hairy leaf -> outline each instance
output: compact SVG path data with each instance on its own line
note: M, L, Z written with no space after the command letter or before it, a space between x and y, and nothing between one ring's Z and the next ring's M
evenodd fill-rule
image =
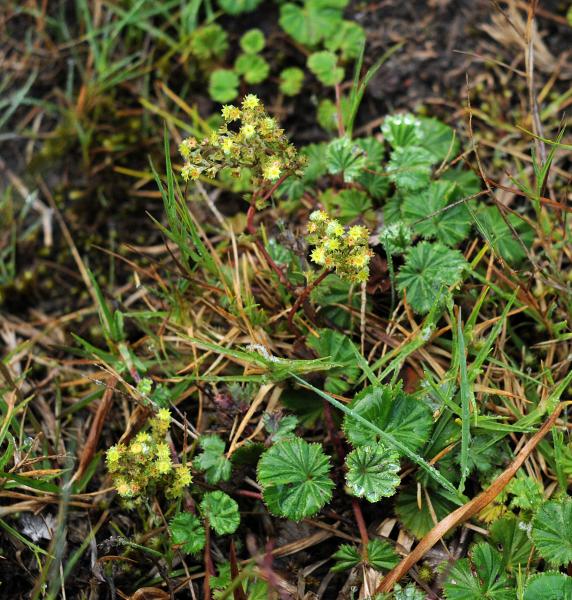
M371 386L356 395L351 403L349 408L414 451L420 448L429 438L433 422L431 410L421 401L406 393L400 387L382 386ZM355 419L346 414L344 418L343 427L347 437L354 446L363 446L381 442L374 433Z
M271 513L297 521L315 514L330 500L334 485L329 476L330 462L319 444L310 444L300 438L294 438L276 444L264 453L258 465L258 480L263 490L263 497Z
M523 600L570 600L572 597L572 578L563 573L551 571L540 573L531 576L528 581L524 593Z
M226 481L230 478L231 472L231 464L224 454L225 448L225 443L221 438L215 435L201 437L199 444L203 452L196 457L194 461L194 467L205 472L205 480L211 484L215 484L221 481Z
M395 512L403 526L418 539L420 539L433 528L435 524L430 507L423 492L421 494L421 507L419 507L418 500L418 493L417 484L402 490L397 496L395 502ZM436 490L430 489L429 494L431 502L431 506L436 516L437 520L441 520L457 507L453 502L452 502L442 493Z
M201 512L208 520L209 524L216 533L220 535L234 533L240 524L240 517L238 505L235 500L222 491L218 490L217 491L209 492L205 494L200 505Z
M362 149L347 137L342 137L332 141L328 146L326 157L327 168L330 174L343 174L344 181L351 182L355 180L360 174L362 170L366 165L366 158Z
M394 495L401 480L398 474L400 469L399 457L398 453L385 447L382 443L375 445L360 446L348 454L346 461L347 472L346 477L346 483L355 496L364 497L370 502L377 502L383 497L389 497Z
M521 524L517 518L511 515L509 515L494 522L490 528L490 540L499 547L502 553L502 559L504 567L510 572L518 568L519 565L526 565L529 559L532 545L525 530L520 526Z
M429 184L433 161L433 157L431 153L425 149L417 146L408 146L404 147L398 147L393 150L387 168L390 180L394 182L398 189L405 191L412 192L425 188Z
M572 498L568 497L561 501L549 501L544 503L537 512L532 523L532 539L540 555L551 564L557 567L572 562Z
M175 514L169 525L169 529L174 544L181 545L183 552L190 554L196 554L201 551L205 544L205 530L200 520L197 516L187 512Z
M440 300L440 293L443 288L451 286L460 281L466 263L460 251L450 249L440 244L432 244L428 242L422 242L408 250L405 263L400 270L396 278L399 290L406 292L408 302L417 313L423 314L429 312L434 303Z

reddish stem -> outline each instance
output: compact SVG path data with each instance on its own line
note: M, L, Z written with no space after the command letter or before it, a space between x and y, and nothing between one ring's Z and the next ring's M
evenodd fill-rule
M214 574L215 570L210 551L210 533L208 519L205 519L205 548L204 553L205 575L203 588L205 599L211 599L210 578Z
M354 514L358 527L363 548L362 553L365 558L367 558L367 547L369 540L366 526L361 507L357 498L352 498L352 506Z
M292 327L293 318L300 307L304 302L316 286L324 280L326 276L330 274L333 271L326 269L310 284L306 286L297 299L291 309L288 315L288 325L291 330Z

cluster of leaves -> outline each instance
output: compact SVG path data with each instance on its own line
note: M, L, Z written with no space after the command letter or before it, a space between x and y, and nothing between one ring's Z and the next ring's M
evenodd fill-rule
M139 432L131 442L127 445L120 443L108 449L106 455L107 466L112 478L113 483L119 494L128 506L133 506L142 502L156 491L164 490L167 498L180 498L192 480L190 469L185 465L177 464L173 462L169 446L165 439L171 423L171 415L167 409L160 409L155 417L149 420L150 430Z

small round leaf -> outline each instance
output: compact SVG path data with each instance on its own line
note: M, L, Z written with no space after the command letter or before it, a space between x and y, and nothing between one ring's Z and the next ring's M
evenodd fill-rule
M222 491L216 491L205 494L200 506L201 512L208 520L210 525L215 532L220 535L233 533L238 527L240 523L240 517L238 505L232 498Z

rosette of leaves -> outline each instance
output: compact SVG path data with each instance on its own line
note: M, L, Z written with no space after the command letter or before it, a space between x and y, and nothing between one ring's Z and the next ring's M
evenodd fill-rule
M370 502L378 502L384 497L389 497L395 494L396 489L401 480L398 474L400 469L399 456L397 452L389 449L381 443L373 445L359 446L347 455L345 462L347 470L346 477L346 483L352 494L358 497L363 497Z
M401 268L396 278L398 289L407 293L407 301L414 311L420 314L425 314L432 308L435 303L441 301L448 288L460 282L463 272L467 266L465 259L459 251L451 249L439 243L421 242L408 250L405 256L405 263Z
M566 497L565 499L545 502L538 510L532 522L531 538L536 548L542 557L553 566L557 567L572 562L572 497Z
M285 517L295 521L314 515L331 499L334 483L329 477L330 461L319 444L311 444L300 438L284 440L274 445L263 454L258 465L258 481L263 491L263 498L270 512L275 515Z
M342 394L347 391L356 380L360 373L360 369L355 365L355 354L351 340L346 336L340 332L330 329L321 329L316 334L308 338L307 344L322 358L329 358L331 362L339 365L328 370L325 381L324 388L327 392L338 394Z
M362 555L357 547L349 544L342 544L332 557L336 561L331 570L337 572L348 570L363 564L371 567L379 571L385 570L389 570L396 566L399 561L397 554L389 542L375 538L369 541L367 545L366 560Z
M472 548L469 559L460 559L453 566L448 574L443 587L447 600L515 600L516 596L515 590L503 569L501 558L498 552L486 543L480 543Z
M344 69L337 65L338 60L334 53L327 51L320 51L312 54L308 57L307 64L309 69L323 85L329 86L333 86L341 82L344 77Z
M348 407L355 413L359 415L413 451L417 450L428 441L433 423L432 413L429 407L420 400L402 390L401 386L380 385L367 387L356 395ZM381 442L388 443L350 415L345 415L343 423L343 429L349 441L356 447L369 445Z
M183 512L175 515L169 524L169 529L173 543L181 548L184 553L191 554L198 554L204 547L206 538L204 526L198 516L188 512Z

